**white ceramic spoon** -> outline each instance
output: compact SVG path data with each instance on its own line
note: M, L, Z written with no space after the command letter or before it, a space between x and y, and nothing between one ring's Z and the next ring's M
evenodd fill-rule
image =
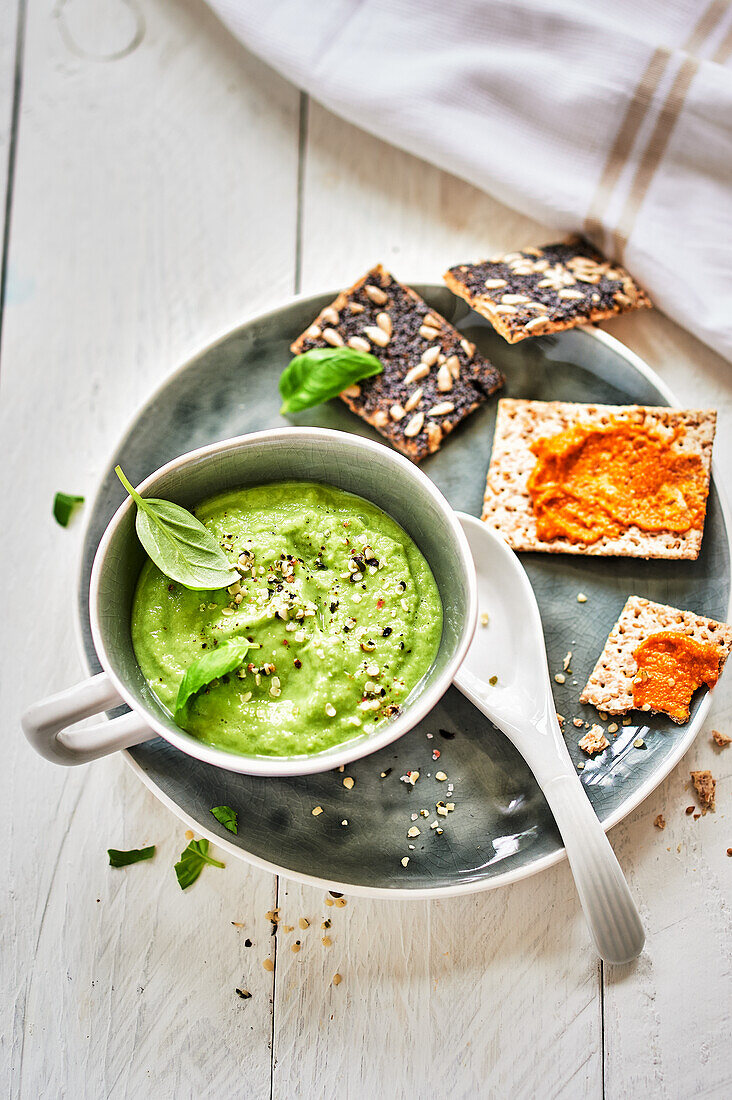
M488 626L479 625L469 651L454 682L458 689L511 740L531 769L549 805L561 833L586 920L601 959L613 963L626 963L640 954L645 940L642 924L621 869L601 825L588 800L568 752L556 716L539 611L533 589L519 559L507 545L481 521L461 512L459 516L476 564L480 612L489 614ZM497 679L493 687L489 682L494 675Z

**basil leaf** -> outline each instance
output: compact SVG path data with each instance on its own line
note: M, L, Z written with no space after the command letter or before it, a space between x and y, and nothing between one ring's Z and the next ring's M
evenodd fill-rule
M205 864L209 864L221 868L225 867L224 863L214 859L208 855L209 843L207 839L192 840L181 854L179 861L175 865L175 871L181 889L185 890L198 878Z
M280 376L279 388L283 401L280 411L282 415L307 409L337 396L347 387L383 371L383 366L375 355L346 347L312 349L293 358Z
M250 649L261 647L258 643L252 643L243 638L236 637L204 653L187 668L179 687L175 708L176 718L191 697L214 680L232 671L241 665Z
M72 495L61 492L55 494L53 505L53 514L55 519L62 527L66 527L75 509L86 501L84 496Z
M229 831L238 835L238 826L237 813L228 806L219 806L211 809L210 811L215 818Z
M153 858L156 850L155 845L141 849L124 851L113 849L108 849L109 863L111 867L124 867L145 860Z
M148 555L163 574L191 590L206 591L221 589L233 583L237 576L236 571L214 537L199 520L184 508L171 502L155 498L142 498L131 485L118 465L114 471L137 506L136 529L138 537Z

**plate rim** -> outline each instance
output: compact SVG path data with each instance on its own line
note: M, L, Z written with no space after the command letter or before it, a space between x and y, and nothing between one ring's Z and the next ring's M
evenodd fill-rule
M567 858L564 846L524 866L498 874L488 879L435 887L400 887L366 886L313 876L272 863L233 844L190 815L159 787L125 749L121 754L132 771L155 797L186 825L230 855L256 868L295 882L356 896L384 899L420 901L468 895L498 889L540 873ZM124 444L139 419L156 401L170 383L216 346L256 322L261 322L297 304L317 299L329 294L334 297L339 291L323 290L287 296L275 307L262 311L253 311L233 326L229 325L217 334L184 355L179 365L166 375L142 404L136 408L110 453L115 454ZM626 818L662 783L690 749L703 725L712 703L712 693L708 689L689 725L675 748L652 775L601 824L606 833ZM669 386L643 359L614 336L592 325L576 326L612 350L655 386L671 407L680 407L678 400ZM76 588L75 636L83 667L89 676L93 674L86 652L79 609L83 590L84 551L95 508L109 464L105 462L98 480L81 541ZM711 470L725 525L728 549L732 561L732 533L727 495L717 474L718 464L713 456ZM444 289L439 283L417 283L434 291ZM732 585L726 615L729 620L732 605Z

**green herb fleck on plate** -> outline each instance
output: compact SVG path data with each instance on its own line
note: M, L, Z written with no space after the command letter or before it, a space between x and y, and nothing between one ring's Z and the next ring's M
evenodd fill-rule
M234 810L227 806L219 806L211 809L210 812L226 829L234 834L238 834L238 823L237 814Z

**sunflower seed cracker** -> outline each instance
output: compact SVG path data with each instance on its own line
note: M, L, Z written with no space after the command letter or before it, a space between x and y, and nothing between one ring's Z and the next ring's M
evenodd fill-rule
M566 241L504 254L486 261L452 267L444 276L445 282L455 294L465 299L471 307L488 319L499 334L511 344L532 336L542 335L605 319L630 310L652 307L652 303L645 292L625 269L608 261L586 241L576 236Z
M504 383L501 375L464 337L410 288L396 280L379 264L351 287L340 294L290 346L294 355L312 348L347 345L363 348L365 340L384 366L383 372L340 394L349 408L378 430L397 449L416 462L438 449L446 436Z

